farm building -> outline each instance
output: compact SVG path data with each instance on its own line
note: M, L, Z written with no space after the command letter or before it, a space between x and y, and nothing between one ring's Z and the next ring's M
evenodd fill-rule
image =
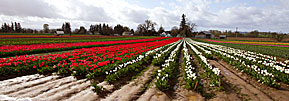
M113 36L120 36L120 34L113 34Z
M123 31L122 36L132 36L132 33L130 32L124 32Z
M226 39L227 38L226 35L219 35L219 39Z
M163 33L160 34L161 37L172 37L171 34L163 32Z
M199 32L195 37L196 38L214 38L214 35L208 31L201 31L203 32Z
M56 30L55 35L58 36L64 35L64 32L62 31L57 31Z

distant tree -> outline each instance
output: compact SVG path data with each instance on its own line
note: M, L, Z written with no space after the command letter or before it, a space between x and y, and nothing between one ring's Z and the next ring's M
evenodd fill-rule
M15 28L16 32L20 33L22 30L21 24L20 23L16 23L15 21Z
M62 30L63 30L65 34L70 34L71 37L71 26L69 22L65 22L62 26Z
M253 30L255 31L251 31L249 34L248 33L249 37L258 37L259 35L259 31L257 30Z
M180 25L180 30L184 30L187 26L186 22L186 18L184 17L187 17L183 14L182 13L182 17Z
M137 29L136 33L142 35L142 37L144 32L145 34L145 29L143 25L144 24L139 24L137 28Z
M6 34L9 30L9 24L8 26L5 22L3 26L5 26L3 28L3 30Z
M118 24L118 25L114 27L114 33L122 35L122 34L124 31L124 27L122 25Z
M118 24L117 26L113 27L112 27L107 24L103 23L104 24L99 24L91 25L89 31L95 34L98 33L100 33L102 35L113 35L115 33L121 34L125 31L128 30L129 32L129 28L127 27L123 27L122 25Z
M49 25L48 24L44 24L43 27L44 34L45 33L49 33Z
M11 28L10 32L13 32L13 34L15 30L14 29L14 24L15 23L11 22Z
M112 27L111 27L107 24L103 24L101 31L102 33L100 34L105 35L113 35L114 32Z
M79 29L77 28L75 29L73 29L75 30L71 32L74 34L78 34L79 33Z
M19 32L19 27L17 22L14 22L15 30L15 32L19 33L20 31ZM20 23L19 22L19 24L20 24Z
M86 34L87 31L84 26L80 26L80 28L78 32L78 34Z
M95 34L97 29L95 25L91 25L89 29L90 32L94 34Z
M196 29L197 25L194 23L187 23L186 21L186 17L183 13L182 16L180 25L179 34L182 36L187 37L185 36L190 37L195 36L194 32Z
M189 35L187 35L191 37L197 35L193 33L197 30L197 25L194 23L189 23L189 28L190 32L189 30L190 34Z
M123 27L124 31L125 32L129 32L130 30L130 28L126 26Z
M145 36L151 36L155 34L156 33L155 28L154 26L157 25L156 23L150 20L145 20L145 23L143 24L139 24L137 28L137 33L138 33Z
M218 36L222 34L222 32L218 30L209 30L209 32L216 36Z
M163 25L161 25L158 31L158 34L160 34L166 31L164 29L162 26Z
M135 29L131 29L130 31L133 35L135 33L134 30Z
M152 25L152 27L150 31L149 31L153 36L157 36L158 34L155 28L155 25Z
M235 35L230 29L228 32L227 30L227 35L233 37L231 36L235 36Z
M283 40L286 35L287 34L273 32L272 34L273 38L280 42L281 41Z
M178 27L174 26L175 27L172 27L171 31L170 31L172 36L177 36L179 33Z

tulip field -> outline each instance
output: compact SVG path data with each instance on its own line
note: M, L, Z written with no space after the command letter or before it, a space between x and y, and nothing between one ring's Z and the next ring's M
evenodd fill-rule
M13 35L0 40L0 100L12 100L39 101L37 100L54 101L62 100L69 101L130 101L134 100L143 101L168 101L172 100L191 101L201 101L205 100L220 101L240 101L244 100L271 101L275 100L280 101L287 101L289 92L289 62L288 58L265 54L254 51L223 45L225 43L234 43L232 42L226 42L218 45L216 40L202 40L189 38L171 37L104 37L100 36L94 37L87 37L83 36L75 37L64 37L60 39L48 36L44 38L24 36L20 38L13 38ZM283 45L287 47L287 43L279 43ZM20 39L24 40L22 44ZM272 43L265 43L266 45Z
M199 40L197 41L207 42L215 44L223 45L226 46L239 49L251 51L263 54L277 57L282 58L289 59L289 43L283 42L276 42L258 41L252 41L254 40L249 41L245 41L233 40L235 41L229 40L217 40L209 39L205 39L203 40Z

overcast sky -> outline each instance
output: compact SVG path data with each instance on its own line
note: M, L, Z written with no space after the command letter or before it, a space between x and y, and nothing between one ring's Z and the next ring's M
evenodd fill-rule
M136 29L137 25L144 22L144 20L149 19L157 23L159 28L161 24L166 30L170 30L174 26L179 26L181 14L187 15L187 20L190 22L196 23L198 31L214 29L223 30L234 30L237 26L240 31L250 31L255 30L264 31L289 32L289 0L0 0L0 23L15 21L20 22L22 27L29 28L42 29L45 23L49 24L51 28L60 28L63 22L70 22L73 29L83 25L88 29L91 24L106 23L112 26L120 24Z

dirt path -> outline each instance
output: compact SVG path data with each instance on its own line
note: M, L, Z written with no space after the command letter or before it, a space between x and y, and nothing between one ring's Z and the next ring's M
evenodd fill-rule
M193 90L188 90L184 88L185 84L185 80L184 82L183 77L184 76L180 75L178 79L179 82L177 83L175 87L177 87L177 88L174 93L176 95L173 97L173 101L204 101L204 99L199 93L195 92L191 91ZM184 72L182 69L180 74L181 74L185 73Z
M170 99L166 94L162 92L157 89L155 84L156 80L153 80L150 85L150 88L136 100L139 101L171 101L171 97Z
M201 67L199 66L197 67L200 67L199 72L202 77L201 80L201 84L203 85L203 89L205 94L203 96L208 98L205 100L212 101L242 101L242 98L240 98L234 89L233 90L231 85L227 83L222 80L223 82L222 86L224 87L224 90L221 90L217 87L211 87L210 84L210 78L206 77L208 76L204 76L205 74L205 70Z
M0 89L0 94L10 94L24 89L29 88L34 86L43 84L49 81L54 80L60 78L59 76L53 75L51 76L50 76L34 80L26 82L23 82L19 84L11 86L9 86L3 85L6 86Z
M87 89L80 92L71 97L71 98L65 100L68 101L80 101L85 99L85 101L94 101L99 100L99 96L94 92L92 91L93 87L91 87L87 88Z
M180 72L178 76L178 81L175 87L176 87L176 89L174 93L173 100L174 101L204 101L204 99L201 95L197 93L192 91L193 90L188 90L184 88L184 87L186 83L184 79L184 74L185 72L181 65L183 62L183 56L182 52L180 52L179 59L179 70Z
M257 101L271 101L272 99L267 95L258 89L253 86L249 84L244 80L234 73L227 69L229 66L230 65L225 65L221 64L214 60L210 60L210 64L217 67L221 70L221 74L226 77L227 81L231 84L236 86L236 87L240 89L240 93L243 94L248 95L250 100ZM240 94L239 95L240 97Z
M152 74L158 67L151 65L149 67L148 65L148 70L147 70L142 74L144 75L139 76L134 80L129 83L130 84L125 85L120 89L115 91L104 99L101 100L105 101L112 101L110 100L117 101L128 101L138 96L137 95L140 91L141 93L142 88L144 87L146 83L148 83L151 79Z
M247 75L239 72L231 68L233 68L233 67L225 62L219 60L218 62L226 68L224 69L226 69L232 73L233 73L243 80L247 82L249 84L253 86L259 90L261 91L268 96L270 96L271 99L278 101L288 101L288 99L289 91L285 89L277 89L269 87L263 84L256 81L255 79L251 78Z
M0 100L52 100L50 101L66 100L72 101L70 100L79 101L79 99L86 99L89 101L94 101L99 97L92 90L90 81L85 79L78 80L72 76L64 77L57 76L56 74L51 75L47 76L37 74L31 75L19 77L7 80L1 81L0 82L1 87L0 88ZM101 83L104 85L107 83Z
M34 97L38 95L44 93L42 92L48 91L52 89L56 88L62 85L70 83L74 81L75 81L72 76L68 77L67 77L55 80L50 81L44 84L38 85L24 89L17 92L15 92L7 95L11 96L26 97ZM29 92L31 93L26 93Z
M242 97L241 99L237 94L232 88L229 84L223 82L224 84L224 90L226 91L217 90L220 88L216 87L211 87L210 84L210 78L208 77L207 76L205 71L201 66L199 63L199 61L195 55L194 53L193 55L193 50L190 49L192 48L188 48L190 53L191 53L192 57L192 62L193 60L195 64L196 62L197 68L197 72L201 79L200 80L200 81L202 88L203 92L202 96L206 99L204 100L213 101L242 101Z
M0 89L7 86L10 86L22 83L23 82L27 82L37 79L45 77L42 75L36 74L34 75L30 75L26 76L18 77L15 78L2 81L0 81Z

